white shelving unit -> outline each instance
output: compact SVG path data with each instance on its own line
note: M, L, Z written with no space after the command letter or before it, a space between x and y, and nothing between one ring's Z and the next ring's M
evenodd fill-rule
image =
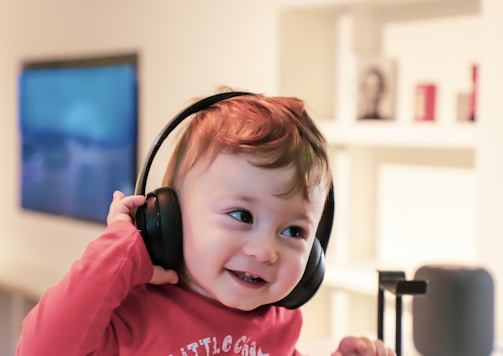
M476 263L476 161L479 138L478 122L459 121L457 109L458 95L471 91L470 68L472 64L480 64L480 39L483 22L479 0L282 0L280 14L280 93L286 95L294 95L304 98L311 113L315 116L331 147L336 191L336 221L329 252L327 274L321 295L305 309L307 328L326 325L328 329L318 333L319 339L326 339L327 353L343 335L351 334L376 336L377 269L403 269L410 279L420 265L431 262ZM357 60L368 56L392 59L396 65L394 116L392 120L356 120L357 76ZM437 87L437 106L435 122L419 122L414 120L414 95L416 84L432 81ZM413 356L410 307L406 299L404 322L404 352ZM394 335L393 324L390 320L386 334ZM316 353L324 343L314 340Z
M340 125L335 122L321 121L318 125L324 133L328 141L335 146L359 146L409 148L440 149L467 150L472 150L476 148L477 134L477 127L472 123L461 123L447 127L442 127L429 122L416 122L415 125L401 126L397 126L390 122L363 122L352 125Z

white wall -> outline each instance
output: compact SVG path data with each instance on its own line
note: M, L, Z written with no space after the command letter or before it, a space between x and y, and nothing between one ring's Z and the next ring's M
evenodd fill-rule
M4 128L0 130L1 140L3 144L0 151L1 159L4 164L0 178L0 185L3 196L8 189L13 190L12 184L8 170L13 170L12 163L13 158L9 158L14 155L13 146L13 132L15 125L15 121L12 117L11 111L7 106L12 106L11 102L15 100L15 91L7 87L12 76L9 72L10 62L8 56L12 51L13 43L10 31L6 29L11 29L13 17L8 16L8 3L4 1L0 1L0 21L6 30L0 32L0 84L0 113L0 119ZM4 229L4 221L8 220L7 214L12 211L12 207L8 205L4 197L2 205L0 203L0 231ZM5 252L4 241L3 235L5 234L0 233L0 259ZM6 143L5 137L10 137Z
M0 214L0 281L6 281L31 293L38 294L60 278L82 251L86 244L103 230L103 226L24 211L19 208L19 142L17 128L17 73L23 61L107 54L136 50L140 55L141 84L139 155L141 161L154 138L167 121L193 97L213 93L218 86L223 85L271 94L276 90L277 23L274 2L267 0L244 1L220 0L149 1L113 0L105 1L69 0L1 0L0 6L0 115L2 126L0 132L2 171L0 178L0 195L2 199Z
M481 67L480 108L480 118L487 118L480 121L480 143L477 155L479 177L478 184L479 198L477 202L481 212L478 217L478 254L489 267L495 278L496 296L496 314L497 340L503 340L503 294L501 288L503 284L503 260L502 256L503 226L503 162L501 154L503 150L503 108L502 104L503 92L503 51L496 45L503 32L503 24L501 20L503 12L503 2L496 0L483 0L482 8L485 19L482 30L483 39L482 46L482 55L486 60Z

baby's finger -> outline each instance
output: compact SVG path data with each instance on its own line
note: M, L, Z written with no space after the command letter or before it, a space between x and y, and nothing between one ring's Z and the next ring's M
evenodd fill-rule
M389 356L396 356L396 352L392 349L389 347L386 348L386 354L384 355Z
M385 354L383 355L379 354L378 351L376 343L370 340L369 338L365 337L360 337L361 343L362 341L365 345L365 352L360 355L371 356L385 356Z
M386 356L396 356L395 352L390 348L385 345L382 340L376 340L372 342L371 341L367 339L366 342L367 343L371 342L372 346L372 351L367 355Z
M125 197L123 193L119 192L115 192L113 196L113 200L110 206L109 212L107 218L107 224L110 225L114 221L118 219L124 220L132 222L137 208L145 203L146 197L142 195L138 195L130 196Z
M388 350L382 341L383 340L377 340L373 342L376 350L376 355L379 356L388 356Z
M121 204L125 207L130 211L132 211L136 208L144 204L146 200L146 197L142 195L132 195L134 196L129 196L122 199Z
M178 283L178 274L173 270L165 270L163 267L155 265L153 267L153 274L151 280L148 282L151 284L157 284L157 285L170 283L168 284L174 284Z
M331 356L360 356L367 355L367 351L371 345L364 341L363 338L352 336L346 336L341 340L337 349Z
M122 200L125 196L121 191L114 191L113 196L113 201L118 201Z

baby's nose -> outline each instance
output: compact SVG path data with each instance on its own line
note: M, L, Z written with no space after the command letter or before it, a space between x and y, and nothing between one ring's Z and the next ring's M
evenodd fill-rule
M245 245L243 249L246 255L255 257L259 262L272 264L277 262L279 254L278 253L279 245L277 240L277 236L273 234L268 234L266 235L263 234L259 235L255 235L250 237Z

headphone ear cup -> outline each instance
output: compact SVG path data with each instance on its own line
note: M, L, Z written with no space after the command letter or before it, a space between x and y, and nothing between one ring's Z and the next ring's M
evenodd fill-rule
M294 309L299 307L306 303L316 292L321 285L324 277L325 269L325 257L323 249L318 238L315 238L304 273L301 279L294 289L285 298L274 304L283 306L289 309Z
M176 270L183 263L183 234L181 213L176 192L170 188L163 187L155 190L147 195L145 204L138 208L136 215L136 226L140 231L153 264L161 266L166 269L171 269Z
M334 195L333 184L331 184L330 189L325 204L321 219L316 232L316 237L313 244L306 267L305 271L301 279L295 288L291 291L289 295L275 304L291 309L300 307L312 298L322 284L325 272L325 252L327 248L331 233L334 218L335 206L335 199Z

